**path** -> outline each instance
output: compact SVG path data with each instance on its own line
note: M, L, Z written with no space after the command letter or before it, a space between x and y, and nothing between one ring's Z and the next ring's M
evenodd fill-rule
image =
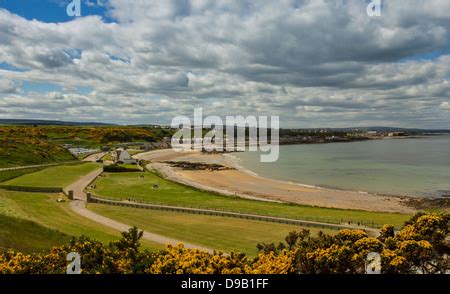
M84 157L83 161L87 161L94 162L100 159L105 155L106 155L106 152L99 152L101 153L96 153L89 155L85 158Z
M83 190L90 184L102 173L102 169L98 169L82 177L77 181L64 189L64 193L68 194L68 191L72 190L74 194L74 199L69 204L72 210L82 216L98 223L122 232L132 228L130 226L98 214L86 208L87 195ZM186 212L211 214L212 213L223 213L224 216L244 218L254 218L256 217L263 221L279 222L282 223L288 221L295 223L303 223L303 225L307 225L319 227L328 227L356 229L363 229L377 235L379 230L371 228L324 223L324 222L311 221L265 216L255 215L243 213L239 213L201 209L164 206L166 208L174 210L182 210ZM213 249L187 243L160 235L144 231L143 238L144 239L154 242L167 245L167 244L176 245L183 242L186 248L203 250L209 252L213 252ZM155 205L159 207L164 208L160 205Z
M119 204L134 204L137 208L147 206L181 212L189 212L194 214L217 215L225 217L232 217L246 219L256 219L262 221L267 221L277 223L289 223L317 227L325 227L337 229L362 229L376 235L380 234L378 229L361 226L341 224L334 224L317 221L313 221L270 216L258 215L247 213L231 212L227 211L204 209L152 204L143 204L130 202L126 203L98 198L100 200L106 203L109 202ZM89 210L85 207L86 199L86 194L83 189L92 182L102 173L102 169L99 169L85 176L65 189L66 195L69 190L74 190L74 199L77 199L71 202L72 209L77 209L77 212L82 215L97 222L102 223L110 227L116 228L120 228L121 231L126 231L129 227L111 219L99 215ZM148 239L156 242L166 244L176 244L182 242L150 233L148 233L153 239ZM193 248L200 248L199 246L189 245Z
M122 232L131 228L132 227L127 225L106 217L102 216L91 211L86 208L86 201L87 197L84 191L85 187L91 183L102 173L102 169L99 169L88 174L66 188L64 190L67 195L71 189L74 193L74 200L70 202L70 206L73 211L82 216L98 223ZM176 245L180 243L184 244L185 248L203 250L212 253L213 249L186 243L182 241L170 238L144 231L143 238L150 241L166 245L168 244L172 245Z

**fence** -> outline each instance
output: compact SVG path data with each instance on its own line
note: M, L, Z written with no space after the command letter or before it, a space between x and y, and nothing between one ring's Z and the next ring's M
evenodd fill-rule
M339 224L325 223L314 221L296 219L292 219L281 217L265 216L246 213L230 212L210 209L181 207L165 205L153 204L148 204L132 202L126 202L90 196L89 199L91 203L105 204L110 205L126 207L156 210L176 212L195 214L213 216L228 217L259 221L263 221L275 223L313 227L325 229L341 230L342 229L354 229L356 227Z
M278 218L285 218L302 221L316 222L332 224L340 225L349 228L365 227L379 230L384 224L380 224L373 221L369 222L364 222L360 220L349 218L340 218L342 219L320 217L314 216L303 216L299 217L282 215L271 213L266 216ZM154 201L153 200L150 202L144 199L127 197L128 198L120 197L116 197L112 198L101 195L93 195L98 199L116 201L125 201L137 203L144 204L182 208L195 209L215 211L221 212L224 210L209 207L188 205L179 206L172 204L162 203ZM225 211L240 214L252 214L247 210L243 210L227 208Z

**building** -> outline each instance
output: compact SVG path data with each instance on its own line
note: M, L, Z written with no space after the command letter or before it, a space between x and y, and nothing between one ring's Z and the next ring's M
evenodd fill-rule
M131 156L128 151L122 148L119 148L112 152L112 158L115 163L130 164L137 164L137 160L131 157Z
M88 148L78 147L76 148L68 148L67 150L72 153L72 154L76 156L83 155L91 154L96 153L100 151L99 149L94 149Z
M404 136L405 136L407 135L403 132L390 132L392 133L388 133L388 137Z

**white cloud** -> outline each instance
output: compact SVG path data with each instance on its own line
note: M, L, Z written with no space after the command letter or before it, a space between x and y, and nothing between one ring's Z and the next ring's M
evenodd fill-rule
M28 20L0 9L0 62L31 70L24 72L0 70L4 79L0 81L0 103L9 116L38 116L44 114L50 118L84 118L131 123L148 122L170 122L171 115L189 114L194 106L202 106L212 114L279 114L283 124L303 126L367 124L371 123L439 127L450 122L443 112L443 104L449 97L450 54L428 60L415 60L422 54L449 51L450 16L443 12L450 10L450 1L411 1L407 4L389 0L381 18L367 18L364 1L245 1L206 0L180 1L112 0L100 3L90 0L90 4L103 5L116 23L107 23L97 16L82 17L66 23L46 23ZM40 95L20 92L20 87L10 81L28 81L57 84L66 90L58 94ZM93 89L93 93L85 95L76 92L81 86ZM430 121L430 111L437 111L436 104L443 113L435 113Z
M20 85L17 84L19 83L10 80L6 78L2 78L0 75L0 93L12 94L19 93L21 90Z

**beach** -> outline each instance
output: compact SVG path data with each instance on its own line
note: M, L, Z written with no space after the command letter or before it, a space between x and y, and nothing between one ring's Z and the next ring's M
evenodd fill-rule
M159 171L168 179L194 187L222 194L264 201L274 201L332 208L351 209L371 211L409 213L415 213L415 209L406 205L409 197L401 197L389 196L360 192L330 189L271 179L262 177L247 170L239 165L237 160L230 154L215 153L209 154L196 151L190 151L176 152L171 149L164 149L137 154L134 157L140 160L146 160L150 162L148 167ZM171 166L168 162L178 162L216 164L230 168L225 170L193 170L183 169Z

